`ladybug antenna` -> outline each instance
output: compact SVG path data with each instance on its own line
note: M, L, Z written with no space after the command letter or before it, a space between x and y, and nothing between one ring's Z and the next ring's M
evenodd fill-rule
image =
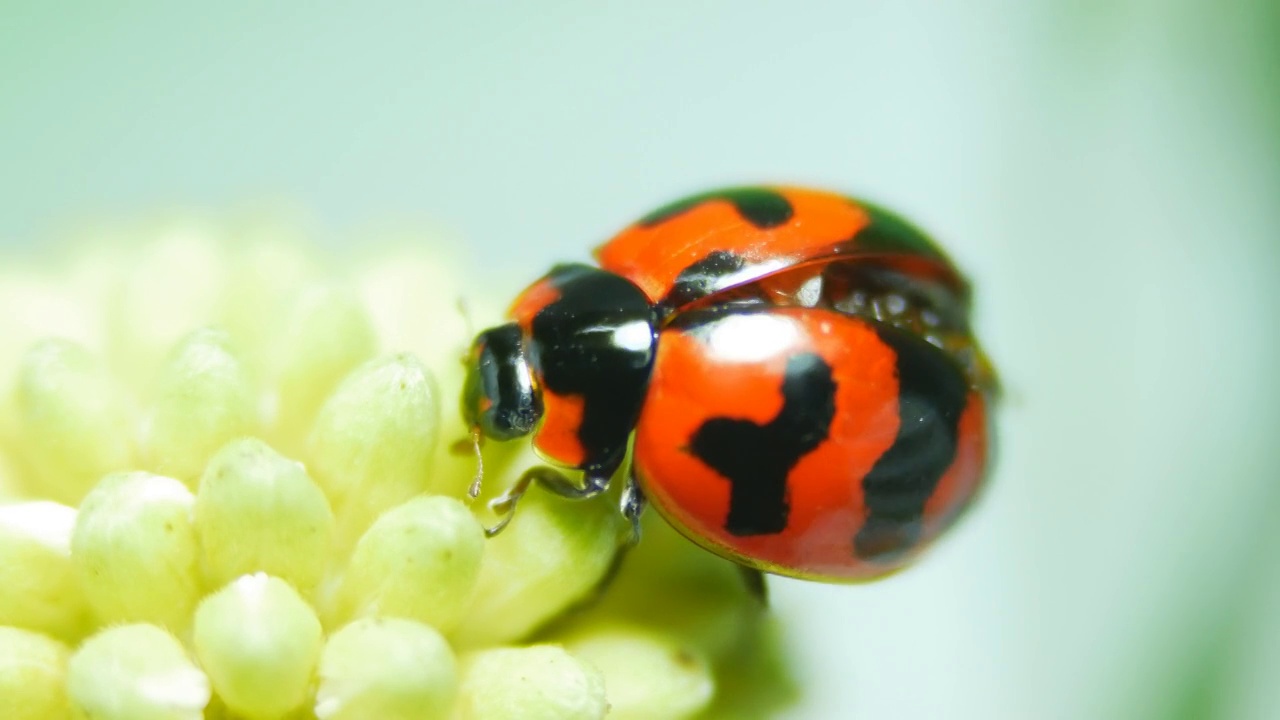
M471 439L476 461L476 470L471 484L468 489L468 497L473 500L480 495L484 469L482 452L483 436L478 425L472 427L470 430Z
M455 305L457 311L461 317L466 335L470 337L475 335L475 330L472 316L469 304L465 296L458 295Z
M455 307L462 321L463 325L465 341L467 344L463 346L459 359L464 367L468 366L471 360L470 351L470 344L476 335L474 324L469 304L464 296L460 295L456 298Z

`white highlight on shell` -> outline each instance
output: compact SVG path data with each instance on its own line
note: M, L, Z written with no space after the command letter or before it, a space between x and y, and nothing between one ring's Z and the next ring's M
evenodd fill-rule
M798 341L798 329L789 318L760 314L731 314L719 320L712 325L708 334L708 344L720 359L731 362L749 363L765 360L780 353L786 348L793 346Z
M633 321L616 328L613 333L613 345L623 349L633 351L644 351L650 348L653 341L652 330L649 323L645 321Z

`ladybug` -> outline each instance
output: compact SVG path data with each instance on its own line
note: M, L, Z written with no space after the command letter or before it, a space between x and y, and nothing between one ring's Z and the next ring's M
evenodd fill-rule
M881 207L830 192L792 187L745 187L713 191L676 201L643 217L594 252L599 265L560 264L522 293L510 307L508 323L480 332L470 349L462 406L474 436L506 441L530 435L540 457L583 474L576 482L550 467L534 467L492 505L508 522L518 498L533 482L570 499L604 493L632 447L620 508L635 531L646 501L688 539L749 569L826 582L864 581L903 567L956 521L978 492L989 462L990 410L998 389L995 374L970 333L970 286L943 251L913 225Z

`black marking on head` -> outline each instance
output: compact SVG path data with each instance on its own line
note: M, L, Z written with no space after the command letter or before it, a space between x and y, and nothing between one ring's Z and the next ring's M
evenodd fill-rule
M545 387L556 394L583 397L584 407L578 438L587 455L582 469L590 471L614 467L625 451L627 439L637 420L652 365L656 340L653 310L644 294L634 284L615 274L585 265L558 265L549 276L561 295L532 318L532 339ZM647 329L649 342L645 347L619 345L619 332L630 326L636 334Z
M862 480L867 519L853 540L853 552L858 558L878 562L892 562L913 547L919 540L925 504L954 460L958 441L958 423L967 403L968 385L959 367L942 351L906 331L878 324L875 329L881 340L895 351L898 382L900 428L893 443Z
M468 366L462 399L463 417L469 425L479 427L486 436L499 440L507 440L528 435L541 417L543 410L541 396L533 385L522 331L514 322L486 330L478 335L473 345L471 361Z
M661 304L665 308L678 309L688 303L707 296L721 288L721 279L739 272L745 267L745 260L740 256L728 251L718 250L710 253L702 259L691 264L680 272Z
M724 528L735 536L777 534L787 527L789 508L787 478L801 458L816 448L826 439L835 410L836 387L830 366L818 354L806 353L793 356L788 361L782 386L783 406L775 418L763 425L747 420L724 417L711 418L704 422L693 436L689 451L731 482L729 509Z
M653 227L709 201L722 200L732 203L743 219L759 229L767 229L777 227L787 223L793 215L793 208L785 196L775 190L758 187L742 187L716 190L687 197L664 206L641 218L637 224L643 227Z

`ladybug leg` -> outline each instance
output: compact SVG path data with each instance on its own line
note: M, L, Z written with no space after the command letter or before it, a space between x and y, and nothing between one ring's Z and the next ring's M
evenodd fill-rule
M525 471L513 486L489 503L489 509L502 516L496 525L485 530L486 537L493 537L503 530L511 520L514 514L516 505L532 484L536 482L545 489L564 498L579 500L591 498L605 492L608 488L613 469L606 469L599 471L587 471L584 475L582 486L577 484L555 469L545 466L535 466Z
M748 593L763 607L768 607L768 591L765 576L761 571L740 564L738 567L741 579Z
M635 545L640 541L641 529L640 523L642 515L647 506L647 500L636 479L634 462L629 469L620 500L620 507L623 517L629 522L630 528L627 540L627 545Z

